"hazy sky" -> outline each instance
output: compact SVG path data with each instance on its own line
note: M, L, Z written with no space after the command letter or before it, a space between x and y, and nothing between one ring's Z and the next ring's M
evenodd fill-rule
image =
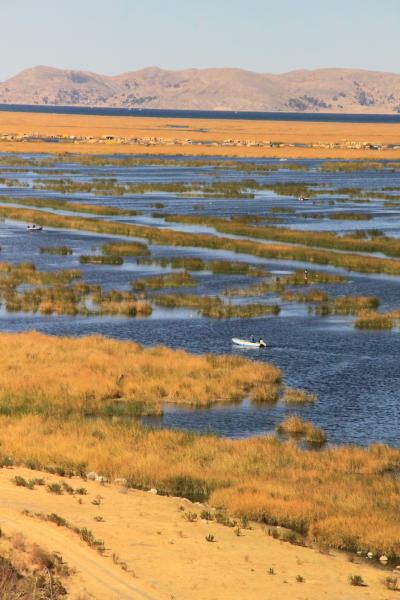
M294 69L328 67L352 67L400 72L400 0L124 0L0 0L1 33L0 38L0 81L23 69L39 64L67 68L85 69L105 74L115 74L154 65L172 69L195 67L239 67L262 72L283 72Z

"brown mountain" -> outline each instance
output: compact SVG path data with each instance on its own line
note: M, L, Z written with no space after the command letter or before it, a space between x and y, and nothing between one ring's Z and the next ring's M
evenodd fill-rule
M24 71L0 84L0 103L25 104L73 105L106 107L229 110L361 113L400 113L400 74L351 69L334 69L300 70L278 75L257 73L233 68L195 69L171 71L154 67L115 76L105 76L85 71L67 70L38 66Z

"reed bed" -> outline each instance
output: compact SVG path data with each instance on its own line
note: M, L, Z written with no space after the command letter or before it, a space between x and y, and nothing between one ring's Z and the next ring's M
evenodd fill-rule
M275 304L254 304L232 305L222 304L210 304L208 307L201 310L201 314L202 316L214 319L249 318L253 318L267 315L269 314L274 315L278 315L280 311L279 305Z
M204 225L215 228L218 232L282 242L318 248L337 249L343 251L373 253L380 253L394 257L400 257L400 240L395 238L381 237L383 238L362 239L348 235L340 236L333 232L313 231L303 231L280 227L261 225L254 226L243 223L238 223L229 219L208 216L192 215L169 215L165 218L167 222L174 222Z
M306 391L302 389L290 388L285 388L281 399L285 404L292 405L302 405L316 402L317 398L315 394Z
M81 255L79 259L80 263L83 264L107 265L113 265L117 266L122 265L124 261L122 257L117 255Z
M89 316L90 312L85 303L86 298L97 288L83 283L75 283L77 284L67 286L59 285L39 287L21 292L13 290L4 294L5 304L7 311L12 312L24 312L39 313L45 315L50 315L54 314L75 316L79 314Z
M176 269L184 269L188 271L210 271L216 275L221 274L244 275L259 277L267 274L263 267L255 266L244 262L224 260L205 260L195 257L174 257L172 258L167 258L151 259L145 258L137 260L137 264L146 265L159 265L163 267L168 267Z
M61 246L57 247L41 247L40 249L40 253L42 254L57 255L71 255L72 253L72 249L66 246Z
M259 184L252 180L237 181L220 181L185 183L181 182L121 183L114 179L95 179L86 182L74 181L67 179L43 179L35 182L32 189L50 191L65 194L88 193L99 195L121 196L126 194L135 195L142 195L154 192L164 192L194 197L237 198L254 198L253 188L260 188Z
M36 285L60 285L69 283L75 279L80 278L81 272L77 269L69 269L53 271L38 271L33 263L26 262L15 264L4 262L0 262L0 291L4 292L15 289L18 286L23 284Z
M310 188L318 184L306 184L299 182L267 184L258 182L254 179L245 179L238 181L229 180L225 181L218 180L189 182L179 182L123 183L114 178L96 178L85 182L72 180L67 178L36 180L32 189L50 191L63 194L86 193L101 195L121 196L126 194L139 195L155 192L163 192L192 197L205 198L209 197L218 198L236 198L251 199L255 197L255 192L263 190L269 190L280 196L311 197L316 193ZM256 171L253 165L252 172ZM267 170L264 165L263 171Z
M278 284L269 279L266 281L262 281L258 283L243 287L233 288L228 288L224 290L223 295L229 297L252 297L261 296L266 294L270 292L275 292L283 288Z
M281 434L290 435L300 437L310 444L323 445L327 439L325 434L321 429L317 428L311 423L303 420L299 417L294 415L295 416L290 416L276 426L276 431Z
M275 389L281 378L280 370L270 365L232 356L195 356L179 350L174 351L163 347L144 349L139 345L131 342L120 342L98 336L79 338L67 338L51 337L36 333L0 334L1 343L2 370L0 374L0 414L36 413L46 415L89 415L100 414L115 407L122 410L138 403L153 406L157 411L161 402L197 406L206 406L219 402L239 402L252 391L269 386Z
M311 263L328 264L356 272L369 273L384 273L394 275L400 274L400 261L393 259L347 253L340 253L332 251L302 246L276 245L248 240L241 240L202 234L195 234L165 229L158 229L142 226L81 217L71 217L53 214L27 209L0 206L0 217L29 222L35 222L43 226L74 229L99 233L144 238L155 244L163 245L200 247L225 250L271 259L292 260Z
M367 161L359 160L357 161L327 161L320 164L319 169L326 172L349 172L371 170L400 170L400 162Z
M327 284L339 284L343 283L347 280L344 276L337 274L320 271L310 270L305 271L303 270L297 270L292 273L280 277L280 283L285 285L296 286L310 285Z
M196 310L201 316L214 319L247 318L252 318L270 314L275 315L279 314L280 310L279 306L275 304L250 304L238 305L224 304L219 297L202 296L185 294L161 294L153 297L153 301L156 305L168 308L190 308Z
M105 293L98 287L91 295L91 299L96 308L92 310L92 314L109 315L132 317L146 317L152 315L152 305L145 299L140 297L134 296L131 292L118 290L109 290Z
M125 156L117 157L113 157L82 154L75 154L68 152L55 154L49 158L39 157L33 157L25 158L13 155L3 156L0 157L0 165L30 168L36 168L53 167L65 163L85 166L110 167L124 167L155 166L208 167L215 169L224 169L255 172L263 172L274 171L282 169L289 170L297 170L301 171L306 169L302 163L288 162L284 165L274 163L261 163L248 161L244 162L235 160L212 158L198 158L194 157L188 158L183 157L178 159L166 156L162 158L152 157L129 157ZM59 171L61 175L65 171Z
M206 296L187 294L159 294L154 296L152 300L157 305L166 308L192 308L196 310L201 314L203 310L207 310L211 307L222 305L222 300L217 296Z
M362 310L357 313L356 318L353 324L355 328L362 329L378 330L387 329L392 329L400 326L400 310L395 310L382 313L372 310Z
M150 315L152 311L150 303L127 292L121 292L113 290L103 294L100 287L73 280L80 278L80 271L75 269L47 272L38 271L32 263L23 263L15 265L2 262L0 266L0 296L8 312L22 312L39 313L43 315L61 315L78 316L115 315L131 317L141 317ZM20 291L18 287L24 284L30 288Z
M309 303L326 303L329 299L328 294L320 290L316 289L313 289L306 292L285 291L280 294L281 299L286 302Z
M59 285L40 287L19 292L14 289L3 292L6 310L10 312L22 312L39 313L43 315L94 316L102 316L109 315L131 317L145 317L152 314L152 306L148 301L136 297L128 292L120 292L112 290L103 294L99 286L89 285L82 282L71 285Z
M325 219L337 220L341 220L360 221L371 220L372 216L368 213L351 212L341 211L342 212L324 213L320 213L306 214L302 215L303 218L316 219L320 220Z
M315 313L323 316L334 315L351 315L359 313L360 311L373 310L379 306L379 298L372 296L340 296L329 300L328 302L317 305L312 309L316 312Z
M1 196L0 203L17 204L30 207L41 208L50 208L50 209L84 213L102 216L136 216L142 214L141 212L134 210L128 210L116 208L108 206L92 204L87 204L76 202L47 198L29 198L9 197Z
M168 273L170 274L150 276L138 279L132 282L132 286L135 291L148 289L155 290L164 288L185 287L193 287L197 285L196 281L187 271L180 271L182 272Z
M136 242L116 242L112 243L102 244L102 250L103 254L108 255L133 256L145 256L150 254L150 251L147 245L142 243Z
M307 297L321 297L325 293L318 291L314 292L300 293L297 295L292 291L286 291L286 286L305 286L321 284L338 284L346 281L344 276L317 271L311 271L297 270L290 274L277 277L270 277L255 284L238 288L229 288L224 291L224 295L230 297L252 297L265 295L267 293L279 293L283 299L290 301L296 301L305 302ZM309 300L313 302L319 300Z
M152 307L150 303L144 300L138 300L130 299L132 300L114 301L110 300L108 301L104 300L100 301L98 313L101 315L110 315L132 317L146 317L152 315Z

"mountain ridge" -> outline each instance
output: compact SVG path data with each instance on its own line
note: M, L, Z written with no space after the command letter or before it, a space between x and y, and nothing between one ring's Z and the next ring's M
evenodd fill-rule
M395 114L400 113L400 74L349 68L299 69L280 74L259 73L239 68L217 68L168 70L155 66L114 75L103 75L86 70L66 69L40 65L24 70L0 84L0 104L24 104L82 106L124 108L147 108L209 110L262 111Z

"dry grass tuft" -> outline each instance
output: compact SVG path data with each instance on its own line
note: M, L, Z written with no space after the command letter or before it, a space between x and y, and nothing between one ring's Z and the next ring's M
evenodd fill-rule
M285 404L290 404L299 405L303 404L312 403L316 401L317 399L315 394L306 391L302 389L285 388L283 393L282 400Z
M384 313L380 313L372 310L363 310L358 312L353 326L360 329L383 330L381 329L392 329L396 326L400 326L400 311L392 311Z

